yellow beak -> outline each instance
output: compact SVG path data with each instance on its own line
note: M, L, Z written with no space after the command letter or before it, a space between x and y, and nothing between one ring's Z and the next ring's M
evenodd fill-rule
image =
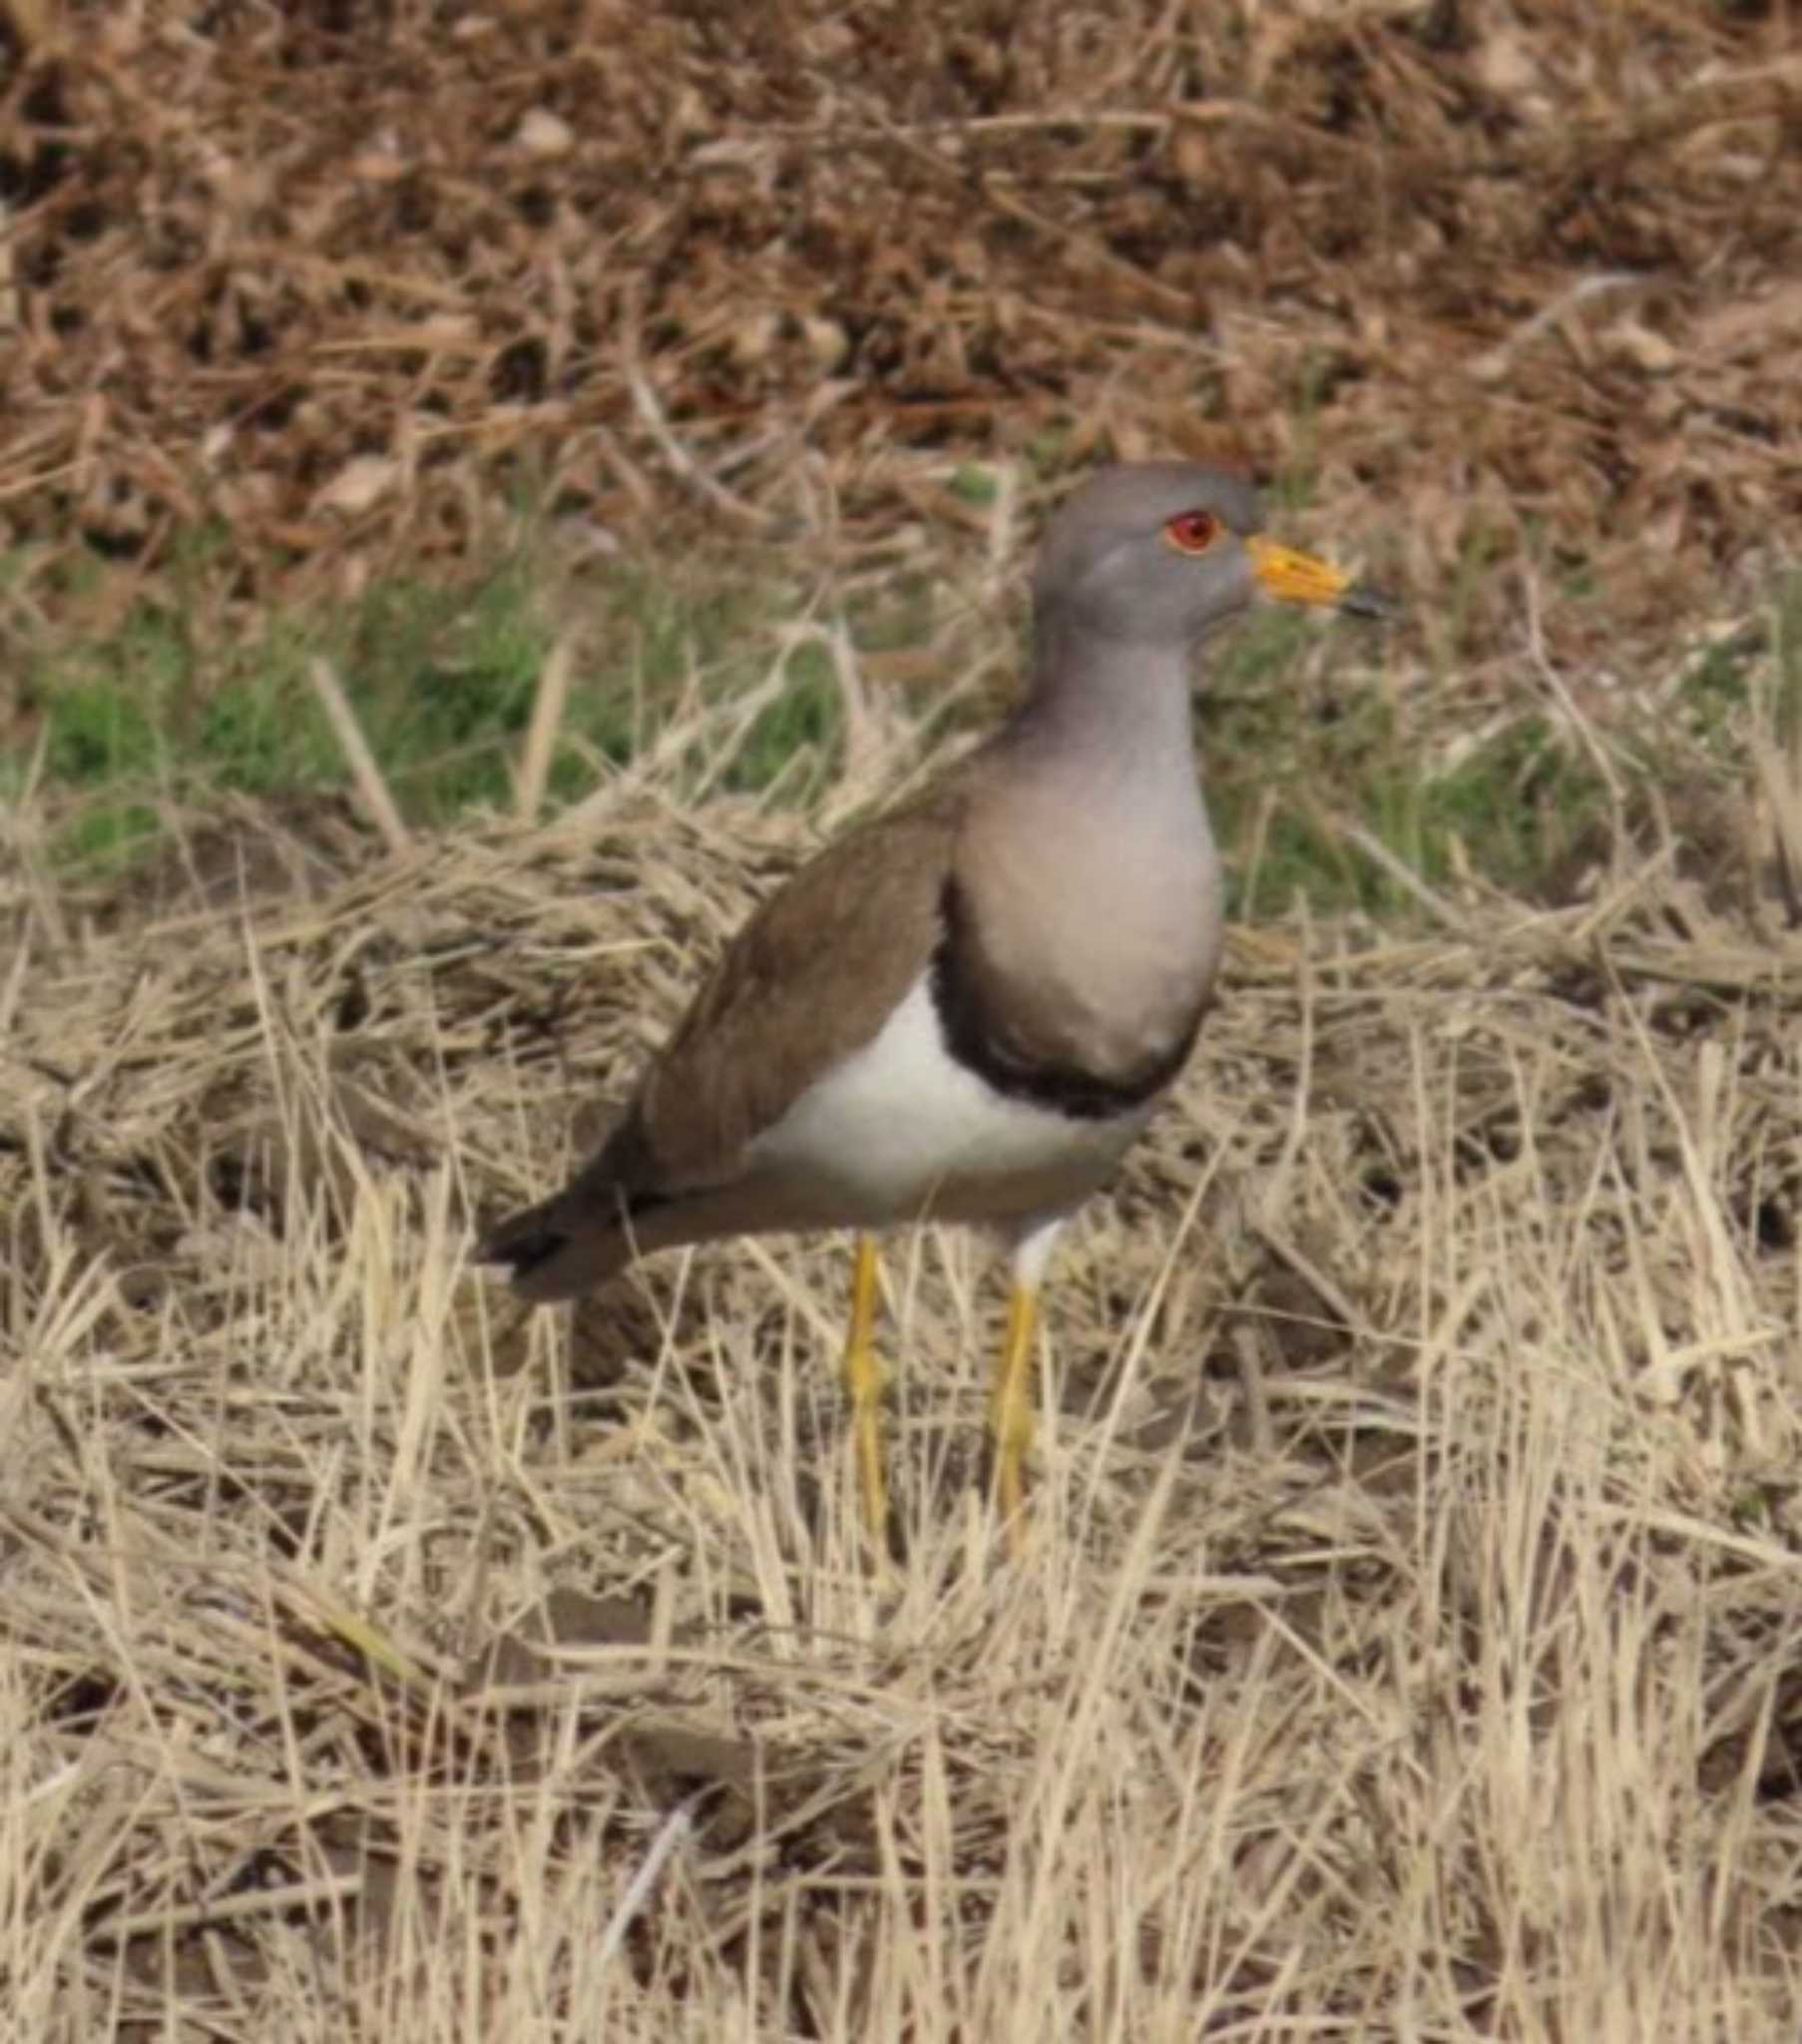
M1244 541L1259 586L1271 597L1287 603L1341 608L1357 615L1379 617L1389 615L1390 604L1376 592L1355 584L1352 577L1319 558L1279 545L1257 534Z

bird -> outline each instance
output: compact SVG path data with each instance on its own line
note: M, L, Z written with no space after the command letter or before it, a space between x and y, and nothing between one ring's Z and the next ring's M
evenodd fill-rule
M864 1522L879 1547L891 1524L881 1417L887 1374L876 1347L880 1235L925 1219L980 1226L998 1237L1011 1267L1006 1330L987 1405L995 1507L1017 1546L1034 1428L1032 1373L1042 1291L1055 1247L1073 1214L1102 1187L1170 1091L1194 1045L1223 952L1223 869L1201 792L1189 708L1207 643L1263 600L1388 616L1388 600L1341 569L1266 538L1258 491L1241 478L1182 460L1101 468L1078 487L1048 521L1032 578L1033 631L1025 691L1004 724L921 792L830 841L750 913L646 1069L600 1151L560 1192L498 1224L477 1246L477 1261L504 1268L525 1301L567 1301L657 1251L749 1235L848 1229L856 1244L842 1366Z

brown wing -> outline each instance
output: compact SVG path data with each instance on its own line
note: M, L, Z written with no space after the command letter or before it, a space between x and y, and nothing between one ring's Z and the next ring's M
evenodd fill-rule
M594 1168L628 1198L721 1183L737 1175L746 1143L775 1122L823 1072L871 1040L931 960L942 931L941 904L963 805L963 776L955 775L922 800L852 831L801 868L741 929L644 1079L624 1123Z

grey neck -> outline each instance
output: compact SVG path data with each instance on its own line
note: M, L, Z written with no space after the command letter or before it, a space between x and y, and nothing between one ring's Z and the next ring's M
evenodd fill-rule
M1126 642L1086 633L1053 619L1040 632L1029 694L1008 726L1007 743L1035 755L1063 755L1092 776L1110 762L1137 775L1174 766L1187 779L1194 775L1190 708L1195 656L1190 650L1164 645Z

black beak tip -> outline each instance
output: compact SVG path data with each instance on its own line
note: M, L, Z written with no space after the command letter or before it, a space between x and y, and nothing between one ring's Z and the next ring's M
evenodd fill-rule
M1393 621L1399 617L1401 607L1396 601L1376 588L1366 584L1358 584L1346 591L1339 603L1339 609L1349 616L1380 622Z

